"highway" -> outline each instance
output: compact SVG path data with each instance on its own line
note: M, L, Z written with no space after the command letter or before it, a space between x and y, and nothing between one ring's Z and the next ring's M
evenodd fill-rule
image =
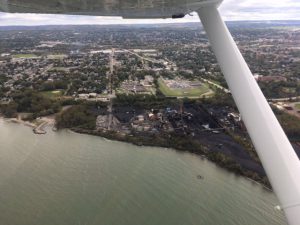
M108 99L109 97L108 112L109 113L108 120L108 130L111 130L112 118L112 108L114 95L113 90L113 81L114 65L114 57L115 49L112 49L111 53L110 54L110 64L109 81L108 86L107 88L109 92Z
M284 102L294 100L300 100L300 96L293 96L295 97L283 98L269 98L268 101L277 102Z

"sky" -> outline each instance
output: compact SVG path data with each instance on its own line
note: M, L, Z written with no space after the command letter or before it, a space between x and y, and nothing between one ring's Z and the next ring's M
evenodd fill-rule
M300 20L300 0L224 0L224 1L220 8L221 16L227 21L256 20ZM195 22L199 21L198 15L195 13L185 16L185 18L176 20L169 19L149 20L131 20L114 17L84 16L51 15L47 14L20 14L0 13L0 26L23 25L29 26L34 25L48 25L85 24L126 24L149 23L154 23Z

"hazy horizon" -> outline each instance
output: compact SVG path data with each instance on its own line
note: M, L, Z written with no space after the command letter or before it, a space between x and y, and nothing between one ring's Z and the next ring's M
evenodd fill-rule
M186 22L176 23L177 22L163 23L143 23L123 24L53 24L33 25L1 25L0 23L0 28L3 27L38 27L49 26L47 27L56 26L104 26L146 26L165 25L176 25L191 24L195 24L199 26L198 22L190 21L192 22L187 21ZM296 23L300 25L300 20L296 19L298 20L243 20L227 21L224 22L228 23L254 23L277 23L281 24L285 22L290 23ZM201 26L202 26L202 24L199 25Z

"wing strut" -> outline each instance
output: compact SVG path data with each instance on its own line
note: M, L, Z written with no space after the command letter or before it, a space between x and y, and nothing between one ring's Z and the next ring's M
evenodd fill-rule
M273 188L281 204L281 207L284 211L290 225L300 225L300 162L295 152L261 91L232 37L220 15L216 6L209 6L197 10L204 28L207 34L214 52L239 110L258 154L261 160Z

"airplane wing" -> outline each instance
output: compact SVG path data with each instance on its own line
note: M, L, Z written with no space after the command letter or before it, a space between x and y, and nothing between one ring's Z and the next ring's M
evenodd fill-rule
M59 14L85 15L106 16L120 16L124 18L179 18L195 10L210 4L220 4L222 0L0 0L0 11L15 13L36 13Z

